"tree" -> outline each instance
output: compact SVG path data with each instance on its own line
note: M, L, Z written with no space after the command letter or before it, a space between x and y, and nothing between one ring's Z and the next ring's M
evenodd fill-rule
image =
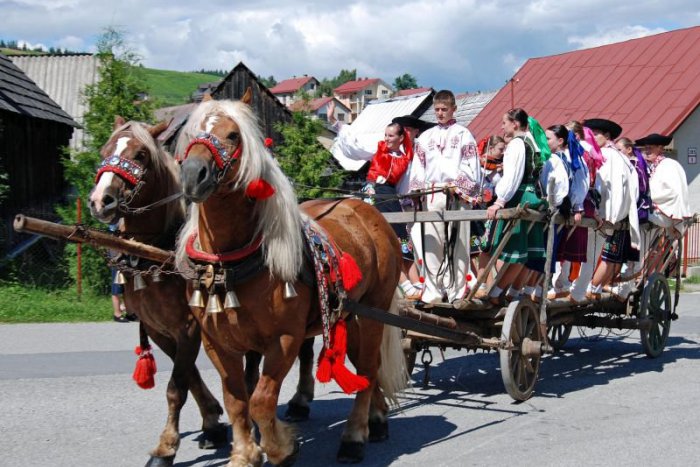
M317 138L321 133L323 126L319 120L310 118L309 114L302 112L293 112L292 122L285 124L279 124L275 127L282 135L283 139L274 149L281 168L294 184L299 198L314 198L326 196L337 196L337 193L327 191L323 188L336 188L341 185L345 177L344 172L336 168L333 163L332 155L318 142Z
M276 80L273 75L270 75L270 76L266 78L261 76L257 76L258 78L265 87L269 89L272 88L278 84Z
M417 88L418 86L416 78L412 74L406 73L402 75L395 78L393 85L394 89L398 91L400 90L411 89Z
M126 45L123 33L115 28L106 28L97 42L100 78L97 83L87 86L84 92L84 99L89 109L84 116L84 127L87 138L84 151L67 151L63 161L65 178L69 185L74 188L76 196L83 200L82 223L102 227L90 218L87 200L93 185L95 169L100 159L100 149L108 140L112 132L115 116L119 115L128 120L151 121L151 105L149 101L139 102L138 95L147 91L146 86L140 81L136 72L139 59ZM100 292L107 292L109 281L109 274L103 257L96 251L85 247L83 259L83 276L85 280L85 287ZM65 224L72 224L76 222L75 202L72 202L57 209ZM69 245L66 253L71 264L72 275L76 273L75 262L75 245Z

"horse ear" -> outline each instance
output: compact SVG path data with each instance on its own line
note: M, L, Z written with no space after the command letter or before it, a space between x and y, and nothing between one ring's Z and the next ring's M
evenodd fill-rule
M207 102L213 99L210 93L205 93L202 98L202 101L200 102Z
M120 127L124 125L126 123L123 117L122 117L118 115L115 117L113 128L113 130L115 130Z
M160 122L155 125L150 127L148 130L151 135L154 139L158 137L161 133L167 129L172 121L172 119L169 120Z
M252 102L253 95L251 86L250 88L249 86L241 99L241 102L245 104L250 105Z

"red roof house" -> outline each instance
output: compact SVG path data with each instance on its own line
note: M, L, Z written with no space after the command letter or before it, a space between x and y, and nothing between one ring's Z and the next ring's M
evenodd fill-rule
M295 77L281 81L275 86L269 89L271 93L278 97L281 102L286 105L290 105L297 100L296 96L299 91L303 91L313 95L320 83L316 78L307 76L297 78Z
M496 133L501 134L501 116L512 107L522 107L545 127L573 119L582 120L586 118L607 118L615 121L623 127L623 135L636 140L650 133L673 134L700 104L700 27L693 27L608 45L551 56L529 59L470 124L470 129L477 138Z
M352 113L351 117L354 120L362 111L369 102L378 99L387 99L392 97L393 91L391 87L385 82L378 78L361 78L356 80L347 82L339 86L333 90L334 96L350 109Z

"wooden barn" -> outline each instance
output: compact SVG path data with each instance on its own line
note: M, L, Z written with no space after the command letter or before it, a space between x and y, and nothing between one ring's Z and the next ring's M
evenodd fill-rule
M292 117L291 113L268 89L247 66L240 61L214 89L211 94L214 99L241 99L249 86L253 93L252 107L259 119L263 135L278 142L282 136L274 128L276 124L290 122ZM179 106L160 109L155 112L156 117L160 120L172 119L171 123L167 130L159 136L159 140L163 141L172 152L175 148L176 136L196 104L192 103Z
M53 211L53 206L61 199L66 187L63 176L62 151L69 143L74 129L79 126L67 113L5 56L0 53L0 162L3 172L8 175L3 184L9 185L9 190L0 204L0 215L3 220L4 237L11 234L9 226L15 214L19 212L27 212L39 215ZM3 238L3 248L7 247L7 238Z

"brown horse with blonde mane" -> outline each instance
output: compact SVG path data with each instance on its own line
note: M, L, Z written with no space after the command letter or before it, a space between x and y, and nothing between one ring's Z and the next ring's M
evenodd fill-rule
M185 212L183 203L177 195L181 193L178 167L173 157L158 145L155 139L168 125L164 123L151 126L132 121L127 123L117 116L112 135L100 152L103 158L90 199L90 209L93 216L101 222L112 223L120 218L124 219L123 234L140 242L170 250L174 249L176 233L184 222ZM199 448L216 448L226 443L226 427L218 421L223 410L202 380L195 363L201 344L200 324L192 317L186 296L186 283L180 275L167 270L157 276L148 273L149 269L158 265L132 258L129 267L145 272L140 276L147 288L135 290L135 273L125 272L124 300L128 310L136 313L147 334L173 361L173 368L167 388L168 417L158 445L152 451L147 467L171 466L180 443L179 426L180 412L190 391L199 407L203 420ZM161 200L168 201L154 207Z
M198 251L194 262L208 269L210 279L226 270L225 284L209 281L209 306L193 308L193 313L201 323L205 348L222 377L225 407L233 427L233 443L229 466L262 465L264 452L272 464L291 465L299 452L291 426L276 418L279 390L305 339L325 332L318 287L304 279L305 269L319 263L305 261L305 221L314 219L335 243L339 255L352 257L361 274L356 285L347 287L347 298L373 307L396 312L396 291L401 265L400 245L390 226L375 208L357 199L311 201L298 206L292 186L264 144L258 121L249 106L250 89L242 101L205 101L194 110L179 137L177 153L182 155L181 178L185 196L193 202L178 244L178 267L193 262L193 250ZM379 322L342 313L340 320L335 322L333 342L342 341L340 330L347 326L347 352L363 384L357 384L358 392L342 436L338 461L355 463L363 458L365 442L386 439L388 403L408 381L398 328L385 327ZM251 349L264 355L263 371L251 395L243 382L243 355ZM224 292L228 292L223 310L211 305L211 300L223 302ZM334 354L334 364L342 366L343 352ZM228 280L230 270L238 271L241 280ZM253 431L253 420L261 433L259 446ZM341 308L344 297L327 297ZM335 379L341 383L339 369Z

